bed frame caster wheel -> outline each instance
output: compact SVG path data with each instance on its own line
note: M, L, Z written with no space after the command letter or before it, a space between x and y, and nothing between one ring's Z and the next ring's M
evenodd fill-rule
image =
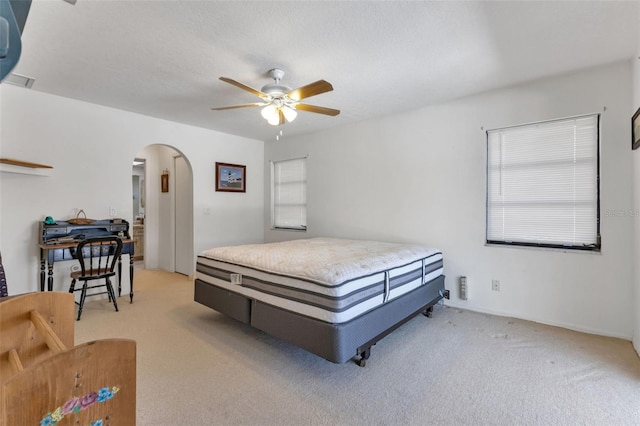
M360 359L359 359L356 361L357 365L361 367L365 367L366 365L366 361L369 357L371 352L371 349L369 348L360 353Z
M423 313L423 315L429 318L432 318L433 316L433 306L429 306Z

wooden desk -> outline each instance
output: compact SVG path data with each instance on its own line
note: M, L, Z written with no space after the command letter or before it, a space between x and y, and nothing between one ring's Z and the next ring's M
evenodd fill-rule
M59 261L76 260L71 253L69 249L77 247L77 241L72 243L50 244L39 244L40 254L40 291L45 291L45 270L48 269L47 288L48 292L53 290L53 267L55 262ZM130 304L133 300L133 282L134 270L133 266L134 246L134 241L131 239L123 239L123 245L122 254L129 254L130 260L129 270L130 282ZM122 285L121 287L122 266L121 255L117 264L118 289L118 296L121 296Z

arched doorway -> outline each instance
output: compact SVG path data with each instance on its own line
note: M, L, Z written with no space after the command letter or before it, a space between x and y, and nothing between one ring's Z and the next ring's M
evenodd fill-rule
M153 144L147 146L136 154L135 159L144 162L144 177L138 177L140 202L144 207L138 210L138 218L134 217L133 230L143 228L143 248L142 267L149 269L160 269L192 276L194 269L193 224L193 173L188 159L177 149L169 145Z

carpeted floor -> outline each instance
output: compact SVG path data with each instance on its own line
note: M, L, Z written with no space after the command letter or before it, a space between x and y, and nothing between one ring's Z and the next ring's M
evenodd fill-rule
M585 334L525 321L439 306L431 319L419 315L375 345L364 369L354 363L334 364L226 317L193 301L193 282L183 276L160 271L137 270L134 304L124 296L119 299L120 313L105 301L87 299L81 322L76 322L76 343L116 336L137 340L137 425L364 425L640 425L640 359L629 341Z

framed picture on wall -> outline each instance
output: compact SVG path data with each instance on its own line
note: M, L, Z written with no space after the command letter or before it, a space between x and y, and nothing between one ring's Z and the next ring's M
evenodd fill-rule
M161 174L161 193L165 193L169 192L169 175L168 171L166 171Z
M637 149L640 145L640 107L635 113L632 118L632 150Z
M216 181L215 186L215 191L232 192L246 192L246 166L240 165L216 162L215 165L216 170L215 177Z

